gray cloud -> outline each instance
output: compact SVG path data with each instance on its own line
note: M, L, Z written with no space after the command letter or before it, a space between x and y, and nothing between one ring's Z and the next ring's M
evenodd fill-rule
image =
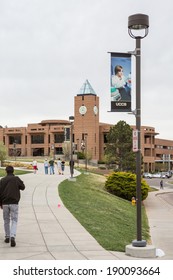
M173 139L173 133L171 127L171 121L173 116L172 107L172 87L173 59L172 40L171 36L173 29L172 11L173 5L171 0L162 1L156 0L143 2L136 0L126 0L119 2L112 0L48 0L2 0L0 4L0 95L1 101L0 105L1 125L16 126L24 126L28 123L39 122L43 119L53 119L66 118L73 113L74 103L74 97L87 78L96 92L100 97L100 120L104 122L115 123L122 118L131 124L135 124L134 116L118 113L108 113L110 108L109 89L109 56L108 51L123 52L135 49L135 41L129 37L127 29L128 16L137 13L145 13L149 15L150 21L149 35L142 42L142 124L146 125L155 126L161 137ZM135 90L133 86L133 109L135 106Z

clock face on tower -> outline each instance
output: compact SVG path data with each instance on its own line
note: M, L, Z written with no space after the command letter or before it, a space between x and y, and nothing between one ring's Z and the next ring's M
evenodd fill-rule
M99 114L98 113L98 109L97 106L94 106L93 109L95 115Z
M79 112L82 116L83 115L87 112L87 110L86 106L82 105L81 107L80 105Z

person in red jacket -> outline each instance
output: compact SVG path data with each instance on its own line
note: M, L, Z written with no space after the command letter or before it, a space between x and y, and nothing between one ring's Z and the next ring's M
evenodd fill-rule
M20 190L24 190L25 186L23 182L19 177L14 175L14 170L13 166L8 166L7 165L6 170L7 175L0 180L0 205L3 210L4 227L5 233L5 238L4 242L7 243L11 243L11 247L15 247L16 246L16 242L15 240L17 227L18 215L18 204L20 200ZM11 227L10 224L10 220L11 222Z

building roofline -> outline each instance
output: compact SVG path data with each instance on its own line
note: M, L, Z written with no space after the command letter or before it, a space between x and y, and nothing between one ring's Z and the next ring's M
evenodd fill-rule
M70 121L66 120L57 120L53 119L55 120L43 120L39 123L37 123L41 125L46 124L70 124Z

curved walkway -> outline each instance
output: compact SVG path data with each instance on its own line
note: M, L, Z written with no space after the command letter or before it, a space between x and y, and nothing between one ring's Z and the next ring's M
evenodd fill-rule
M4 232L2 215L0 221L0 259L5 260L9 259L24 260L53 260L58 259L63 260L68 259L72 260L79 259L77 260L96 259L119 259L119 257L103 249L97 242L80 224L64 206L59 196L57 187L60 182L69 177L69 168L66 166L65 175L44 175L43 165L39 164L39 169L37 174L29 174L20 176L23 181L25 182L26 188L21 194L19 213L19 219L16 240L17 245L15 248L11 248L8 244L4 243ZM76 170L74 175L77 175Z
M84 260L119 260L135 259L120 252L110 252L103 249L98 243L81 225L64 206L58 194L58 184L65 179L69 178L69 168L66 166L65 175L44 175L43 164L39 164L39 169L37 174L29 174L20 176L25 183L26 187L25 191L21 192L21 197L19 213L19 218L16 241L18 246L12 248L8 244L4 243L4 232L2 215L0 221L0 259L3 260ZM151 224L151 231L154 243L157 236L154 232L154 215L156 215L155 206L158 207L158 203L154 204L153 203L152 197L149 197L146 202L147 211L149 215L149 221ZM158 214L158 224L163 225L160 222L164 212L162 206L162 211ZM169 259L173 259L173 254L169 251L168 253ZM162 244L158 242L157 245L159 249ZM79 174L75 170L75 176ZM172 210L169 210L172 216ZM173 235L173 231L169 233ZM158 228L156 227L156 233ZM166 248L160 248L164 250Z
M145 206L149 222L151 238L152 242L156 248L160 249L164 252L164 256L160 257L159 259L173 260L173 185L171 184L165 184L164 190L160 190L155 192L150 192L148 197L145 202Z

